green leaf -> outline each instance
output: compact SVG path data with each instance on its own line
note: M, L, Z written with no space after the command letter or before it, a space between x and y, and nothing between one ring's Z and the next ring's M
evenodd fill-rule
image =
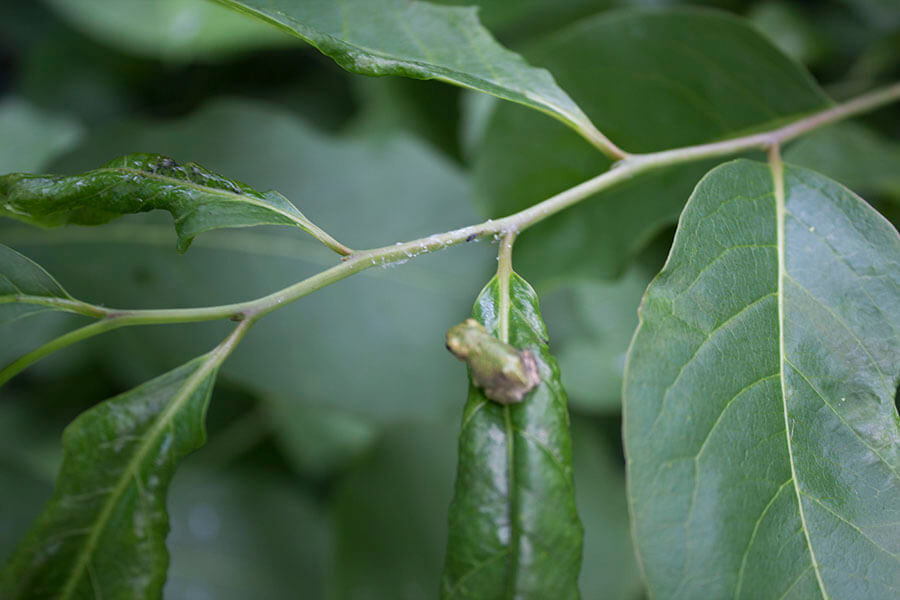
M605 134L626 151L648 152L714 141L777 125L831 104L808 74L781 53L755 29L733 15L709 10L681 8L661 10L613 10L581 21L535 43L522 52L530 62L546 66ZM657 232L674 221L694 185L715 161L658 170L610 189L539 225L517 243L517 269L539 287L566 274L608 279L621 274L624 264ZM581 139L553 122L510 105L498 105L474 162L476 194L491 218L518 211L607 170L611 162L584 145Z
M83 413L65 431L63 438L64 456L54 493L28 534L0 575L0 595L4 598L54 598L62 600L85 597L126 598L159 597L165 578L168 557L165 545L168 523L165 502L168 486L179 460L205 442L204 418L216 373L224 354L222 347Z
M25 256L6 246L0 244L0 325L16 319L53 309L52 307L31 302L22 302L24 296L35 300L44 299L76 302L45 269Z
M49 0L50 7L78 28L104 42L127 51L169 60L189 60L195 58L212 58L258 47L284 45L294 40L260 24L244 18L207 0L155 0L149 3L142 0L122 0L112 3L101 0Z
M698 186L685 208L667 265L651 285L642 302L639 327L630 352L625 385L625 437L634 532L651 596L673 598L889 598L900 591L900 423L894 404L900 372L900 238L894 228L857 196L817 173L796 167L774 168L741 159L712 170Z
M536 359L542 382L518 404L501 405L485 398L480 389L470 385L460 436L456 492L450 508L448 545L442 586L442 598L577 598L582 545L582 528L575 507L571 444L565 394L554 357L549 352L547 332L541 319L536 294L529 284L514 273L509 276L509 343L518 349L531 351ZM473 317L497 337L502 305L500 283L495 276L476 299Z
M281 194L275 191L259 192L240 182L227 179L193 163L179 165L170 158L155 154L130 154L110 162L100 168L75 176L12 174L0 176L0 215L47 227L69 224L90 225L102 224L126 214L162 209L172 213L178 235L178 251L184 253L198 233L225 227L242 227L266 224L295 225L317 237L325 234L301 213Z
M517 54L502 47L480 23L474 7L449 7L407 0L260 0L218 0L223 4L260 18L308 42L349 71L372 76L396 75L420 79L435 79L484 92L546 113L568 125L591 142L600 145L608 142L567 94L558 87L548 71L530 66Z
M68 118L40 110L23 100L12 96L0 101L0 138L6 143L0 144L0 173L37 170L43 168L47 162L73 146L82 135L82 128L78 123Z

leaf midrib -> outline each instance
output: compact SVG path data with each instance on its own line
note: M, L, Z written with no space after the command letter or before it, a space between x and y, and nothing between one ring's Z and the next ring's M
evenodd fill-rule
M829 600L811 540L802 501L794 460L792 442L792 430L787 403L787 394L784 367L786 360L784 323L784 281L787 276L785 257L785 222L786 215L783 166L777 145L773 150L769 161L774 187L777 245L777 297L779 358L779 370L786 440L791 477L795 494L801 525L810 555L811 563L823 599Z
M306 225L306 223L289 213L277 207L262 200L249 195L241 194L221 189L207 186L193 182L148 172L143 170L126 167L112 167L96 170L102 172L120 172L140 175L146 178L168 183L173 183L179 186L192 188L216 197L220 197L223 202L230 202L238 204L250 204L278 214L287 218L298 225Z
M516 489L515 464L515 434L512 418L510 405L504 404L503 409L508 479L507 518L510 530L509 541L509 560L506 578L506 599L511 600L516 597L516 584L518 571L519 551L518 509ZM510 255L502 252L499 257L500 262L497 275L498 309L498 326L500 340L505 343L509 343L509 336L510 318L512 310L510 292L511 280L513 273L510 262ZM507 244L512 245L512 241L503 240L500 245Z

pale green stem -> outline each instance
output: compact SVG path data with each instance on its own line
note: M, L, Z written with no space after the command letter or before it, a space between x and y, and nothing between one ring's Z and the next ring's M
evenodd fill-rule
M509 231L500 242L500 248L498 254L498 267L497 271L499 302L498 310L499 316L499 339L505 343L509 343L510 283L510 278L513 272L512 265L512 248L517 234L513 231Z
M312 236L333 251L342 256L349 256L354 251L338 241L322 229L311 222L308 222L304 229Z
M25 356L2 372L15 374L32 362L55 350L105 331L127 325L193 322L226 318L255 320L306 295L371 267L386 265L484 237L513 235L597 193L648 171L668 166L739 153L747 150L771 148L818 128L858 114L867 112L900 99L900 83L896 83L775 129L734 139L646 154L633 154L615 164L610 170L517 213L498 219L403 243L367 250L353 252L340 263L315 275L269 295L248 302L203 308L132 311L108 309L73 300L19 297L17 301L54 307L104 319L93 328L88 326L71 333L73 337L60 345L56 345L64 336ZM14 365L19 365L16 371L10 371Z
M218 345L214 348L210 354L210 360L211 370L219 367L231 353L255 321L254 319L248 319L239 323L231 333Z
M101 318L106 316L107 309L77 300L69 298L60 298L40 296L20 295L12 295L0 297L0 304L25 304L48 307L60 311L69 312L97 318Z
M136 325L181 323L213 320L242 314L229 307L214 307L225 311L217 317L213 312L201 308L202 314L197 314L194 309L161 311L154 310L110 313L100 320L69 332L56 338L19 358L0 371L0 387L27 367L48 355L78 342L121 327Z
M608 157L617 160L622 160L627 158L632 155L620 148L596 128L592 123L588 122L588 126L580 125L577 130L592 144L599 150Z
M9 380L29 366L49 354L83 340L116 328L120 326L115 321L104 320L95 322L60 336L22 356L8 365L0 371L0 386L4 385Z

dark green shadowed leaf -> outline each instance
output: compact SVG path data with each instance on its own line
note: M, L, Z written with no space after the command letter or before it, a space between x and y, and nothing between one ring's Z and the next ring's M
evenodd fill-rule
M516 348L533 352L542 381L517 404L503 406L485 398L479 389L471 386L460 435L456 489L449 515L449 540L441 589L443 599L528 598L577 599L582 546L582 527L576 512L572 466L572 453L565 393L561 385L557 363L549 351L546 329L540 316L537 297L530 285L516 274L510 275L509 343ZM500 286L495 276L479 295L472 315L495 337L499 332Z
M609 11L581 20L523 49L523 55L531 62L547 67L601 130L627 152L648 152L710 142L777 125L810 112L827 108L830 102L812 78L747 23L727 13L695 8L672 8L660 10L632 9ZM674 222L696 182L717 163L710 161L660 169L609 189L538 225L517 243L517 270L539 287L567 275L609 278L620 275L626 262L661 230ZM489 121L483 143L474 155L475 192L491 218L518 211L603 172L611 163L558 124L515 106L500 104Z
M900 424L894 403L900 371L900 237L890 224L852 192L812 171L785 166L782 194L780 168L740 159L715 169L701 181L684 210L668 262L646 292L640 311L641 322L630 352L625 385L625 431L629 487L635 536L651 596L670 598L885 599L900 594Z
M548 71L530 66L521 56L502 47L480 23L475 7L450 7L406 0L246 0L218 0L223 4L259 17L310 43L350 72L374 76L397 75L421 79L435 79L488 93L544 112L569 125L590 141L601 145L607 142L582 111L556 83Z
M0 244L0 324L47 310L52 310L51 307L30 303L24 303L17 301L23 297L53 299L76 302L46 270L25 256L6 246Z
M178 235L178 250L183 253L197 234L214 229L269 224L295 225L314 235L331 248L340 247L313 224L282 195L276 191L259 192L242 183L227 179L193 163L180 165L170 158L154 154L132 154L114 160L100 168L74 176L15 174L0 176L0 215L47 227L68 224L91 225L103 224L123 215L161 209L172 213Z
M205 443L204 419L217 369L225 353L221 347L119 396L113 398L82 414L66 429L63 437L64 457L54 493L30 531L0 575L0 595L4 600L50 598L61 600L80 598L154 598L160 595L169 561L164 541L169 530L165 502L167 489L179 459Z

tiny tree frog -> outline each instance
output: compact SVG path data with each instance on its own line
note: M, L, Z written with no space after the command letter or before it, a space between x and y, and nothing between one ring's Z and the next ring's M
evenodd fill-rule
M470 317L462 323L451 327L446 334L446 346L457 358L466 362L469 366L474 386L482 388L486 397L502 404L508 404L521 402L525 394L534 388L540 381L536 361L531 351L521 351L489 334L481 323Z

